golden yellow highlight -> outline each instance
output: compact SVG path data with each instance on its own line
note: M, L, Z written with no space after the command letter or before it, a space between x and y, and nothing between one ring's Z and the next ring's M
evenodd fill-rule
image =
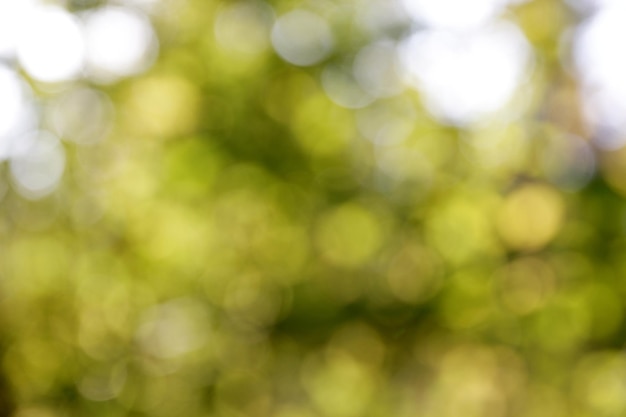
M503 240L511 249L522 250L537 250L548 244L558 233L564 220L564 204L560 195L554 189L541 185L525 185L509 194L501 206L497 220L498 229Z
M191 133L196 126L200 101L199 94L194 84L179 76L167 75L156 75L135 82L130 88L126 105L127 112L126 121L132 126L132 130L142 135L164 138Z

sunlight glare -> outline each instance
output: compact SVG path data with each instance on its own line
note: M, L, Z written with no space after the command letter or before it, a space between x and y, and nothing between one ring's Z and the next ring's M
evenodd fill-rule
M25 26L33 7L35 0L22 0L20 1L0 1L0 58L7 58L11 59L15 56L16 42L21 29Z
M1 65L0 67L0 160L5 159L9 156L13 140L16 135L32 126L30 122L34 112L30 95L30 90L26 83L12 70Z
M493 114L510 101L519 84L523 81L531 62L531 50L522 33L514 25L502 22L482 29L461 34L436 30L416 33L407 39L401 47L401 57L408 81L422 92L425 104L431 113L445 122L460 125L470 124Z
M153 62L156 57L158 46L156 35L148 18L139 12L124 7L106 6L91 13L85 18L87 49L87 58L88 70L97 80L105 83L114 81L120 77L135 75L147 69Z
M433 28L462 29L474 28L480 26L498 14L507 5L507 0L476 0L472 1L464 0L403 0L403 3L409 15L419 22Z
M72 14L59 7L47 6L36 9L29 17L29 21L20 32L17 43L17 54L19 61L28 74L38 81L53 83L70 80L76 78L82 70L84 58L84 40L80 23Z
M626 16L626 6L623 2L606 7L582 24L575 36L574 43L574 56L576 67L583 81L583 88L586 95L584 102L584 109L587 117L593 127L607 135L598 138L599 145L606 148L616 148L625 142L620 133L626 133L626 120L623 116L626 110L626 56L620 52L622 40L626 37L626 27L624 23Z
M4 66L0 66L0 92L3 92L0 95L0 137L4 136L12 130L18 121L25 101L22 83L17 74Z

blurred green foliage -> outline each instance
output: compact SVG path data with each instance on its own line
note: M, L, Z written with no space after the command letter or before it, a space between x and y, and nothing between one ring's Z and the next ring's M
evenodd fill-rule
M536 0L512 8L509 16L520 25L537 54L529 110L512 122L465 130L445 126L428 115L417 92L409 89L356 111L340 107L327 97L319 81L321 66L297 67L282 61L264 41L254 38L254 23L229 33L230 48L218 43L213 21L232 2L169 0L152 17L160 38L159 59L145 74L101 87L114 101L115 126L104 140L90 146L66 144L67 166L61 187L48 197L33 202L8 189L0 205L0 307L4 386L0 400L8 415L23 417L89 416L352 417L497 417L622 416L626 411L626 368L624 323L626 184L624 151L597 152L598 171L583 188L570 187L573 176L559 166L559 144L571 134L589 136L577 109L576 83L558 61L559 36L576 16L560 1ZM322 1L305 5L327 19L338 36L331 62L340 63L360 47L380 38L397 39L409 30L406 22L368 32L354 28L360 2ZM377 118L391 118L388 128L407 131L405 139L380 151L362 132L377 129ZM277 15L302 6L291 0L271 2ZM76 12L103 2L70 2ZM248 42L258 42L250 54Z

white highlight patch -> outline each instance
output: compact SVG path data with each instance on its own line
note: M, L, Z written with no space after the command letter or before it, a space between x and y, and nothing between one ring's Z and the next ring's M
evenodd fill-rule
M337 104L343 107L353 109L361 108L369 104L373 101L373 97L366 93L357 83L352 74L351 68L339 65L327 65L324 69L321 75L321 82L325 92L330 99Z
M121 77L134 75L144 71L154 62L157 53L158 43L156 35L148 18L139 12L127 8L110 6L99 9L91 13L85 18L87 50L87 61L89 73L101 82L111 82Z
M18 1L12 0L0 0L0 57L5 58L13 58L16 52L17 43L18 37L21 32L27 25L35 4L35 0L22 0Z
M85 48L82 30L80 23L72 14L59 7L48 6L39 8L29 15L26 24L20 32L17 43L17 56L22 67L34 78L39 81L52 83L70 80L76 78L80 73L83 67Z
M38 131L17 139L13 147L10 163L10 171L13 182L21 196L31 199L37 199L45 196L53 192L61 179L65 165L65 155L62 145L57 137L48 132Z
M409 15L419 22L430 27L436 28L459 29L475 28L484 24L497 15L506 7L509 0L403 0L403 3Z
M389 41L383 41L368 45L361 49L356 56L353 69L355 77L361 87L371 95L381 98L394 96L402 92L403 88L399 75L398 55L395 44Z
M582 78L585 95L584 108L587 118L594 127L603 134L598 137L599 145L607 148L613 148L621 146L624 142L624 135L619 135L626 132L626 55L621 53L623 40L626 39L626 4L619 2L606 7L600 11L580 26L574 37L574 55L576 68Z
M64 139L82 145L93 145L103 139L110 132L114 111L114 105L103 92L83 87L70 90L62 95L51 104L51 119L55 132Z
M26 130L34 128L34 111L30 88L13 70L0 65L0 160L8 158L10 154L13 141L15 136Z
M294 10L282 16L277 20L272 29L271 38L272 43L277 53L286 61L299 66L308 66L316 64L326 58L332 50L334 43L333 36L330 27L324 19L316 14L305 10Z
M156 357L165 359L177 357L200 348L206 344L208 340L207 328L208 316L202 305L190 299L179 298L154 307L146 312L143 323L138 331L137 337L140 344L146 352Z
M435 30L418 32L406 40L400 49L402 62L406 72L408 82L422 91L424 103L432 114L445 122L458 125L471 124L495 113L507 104L526 75L531 63L531 49L521 32L512 24L498 23L482 29L460 33Z

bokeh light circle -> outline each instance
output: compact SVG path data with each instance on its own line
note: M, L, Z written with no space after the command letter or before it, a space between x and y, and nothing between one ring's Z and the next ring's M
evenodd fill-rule
M20 63L27 73L35 79L44 82L59 82L73 79L80 75L84 61L85 48L82 29L79 20L70 13L59 7L47 6L34 10L30 16L30 20L19 34L17 46L17 55Z
M114 111L114 107L109 98L103 92L85 87L79 87L66 92L51 104L51 117L55 132L64 139L82 145L88 145L98 143L110 131Z
M89 13L85 19L85 26L87 50L87 67L91 75L100 81L109 82L122 77L134 75L143 71L152 64L156 56L158 44L155 32L148 18L138 11L127 8L112 6L106 6Z
M512 24L502 22L481 29L461 34L438 30L418 31L407 39L401 47L401 58L408 82L419 89L430 112L445 122L460 125L466 125L480 120L498 111L506 105L525 78L532 62L531 50L522 33Z
M64 150L58 138L49 132L41 131L36 131L18 138L13 148L10 163L11 178L19 193L23 196L30 199L36 199L46 196L55 190L63 174L66 160Z
M271 33L271 37L272 43L277 53L288 62L300 66L309 66L318 63L328 56L332 49L334 44L333 36L330 27L325 19L314 13L304 10L294 10L279 17L274 26Z
M399 74L399 60L396 45L388 40L367 45L358 52L355 58L353 69L355 78L363 89L373 96L382 98L394 96L402 92L403 88Z
M256 55L266 50L270 43L269 35L274 18L272 9L266 4L261 2L255 3L241 1L227 6L221 10L216 18L215 25L215 33L216 39L221 46L225 49L248 55Z

